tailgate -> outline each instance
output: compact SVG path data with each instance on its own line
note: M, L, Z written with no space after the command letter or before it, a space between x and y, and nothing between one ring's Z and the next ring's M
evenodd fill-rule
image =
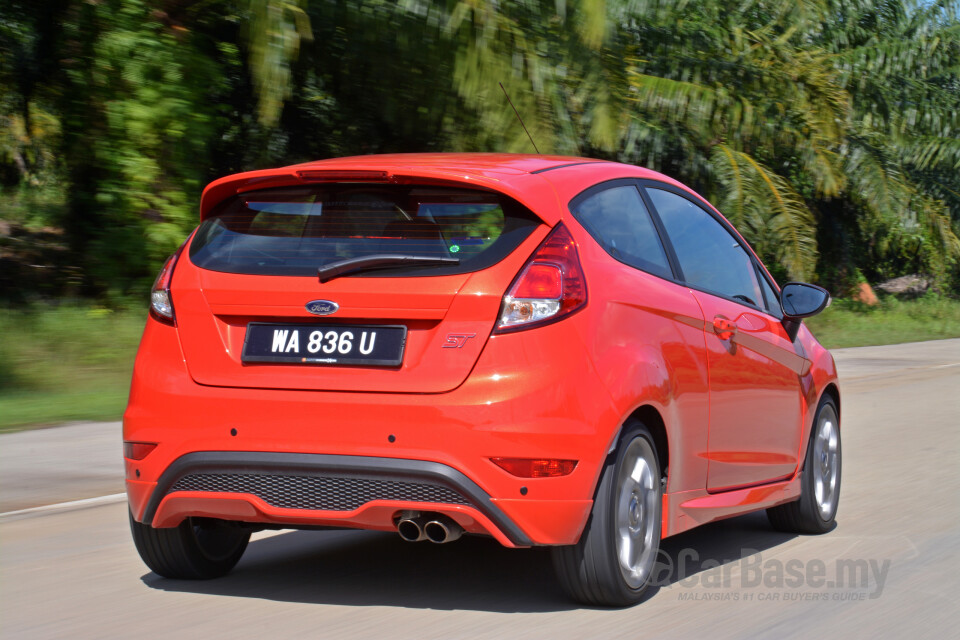
M528 222L506 224L498 231L493 214L474 205L471 216L459 214L458 206L467 206L449 194L431 210L423 201L438 202L438 194L415 194L418 203L411 206L409 193L404 201L410 220L392 220L393 213L366 203L361 225L351 218L345 232L343 196L327 197L341 208L290 202L290 197L242 194L244 218L215 215L201 226L184 255L175 271L171 290L179 336L189 372L195 381L204 385L278 389L436 393L454 389L468 377L497 319L503 294L526 259L549 230L530 214ZM430 251L463 257L461 264L345 275L322 283L316 275L305 275L322 263L334 241L340 260L345 251L389 243L391 254L407 246L418 256ZM397 361L363 361L356 348L376 332L383 346L388 339L400 342ZM353 349L344 358L332 349L338 335L352 339L340 344ZM316 336L333 336L330 356L324 358ZM244 359L244 345L254 335L262 357L252 358L252 343ZM291 216L321 217L321 208L328 219L303 223ZM307 309L316 300L328 315L316 316ZM273 217L270 228L255 227L265 214ZM297 345L289 344L293 333L298 333ZM305 353L310 338L315 353Z

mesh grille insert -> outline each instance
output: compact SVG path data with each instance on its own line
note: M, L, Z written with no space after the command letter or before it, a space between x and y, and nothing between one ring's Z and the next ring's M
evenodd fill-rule
M373 500L390 500L468 505L468 501L455 491L441 486L425 483L355 478L276 475L268 474L204 473L187 475L177 480L168 493L183 491L246 493L255 495L273 507L338 511L351 511Z

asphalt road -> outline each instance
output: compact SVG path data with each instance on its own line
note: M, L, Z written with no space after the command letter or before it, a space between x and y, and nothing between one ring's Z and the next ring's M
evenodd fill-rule
M0 515L0 638L220 638L619 638L708 636L956 637L960 548L960 340L835 351L841 371L844 463L838 527L824 536L798 537L772 532L761 513L720 522L665 540L658 586L643 604L624 610L585 609L568 602L553 581L548 553L543 549L507 550L486 539L465 539L450 545L407 544L390 534L363 532L285 532L257 535L236 570L226 578L202 583L164 580L145 570L130 541L123 502ZM6 512L120 491L117 423L82 425L0 436L0 510Z
M0 435L0 513L75 500L124 492L124 470L121 440L121 422L104 423L83 423Z

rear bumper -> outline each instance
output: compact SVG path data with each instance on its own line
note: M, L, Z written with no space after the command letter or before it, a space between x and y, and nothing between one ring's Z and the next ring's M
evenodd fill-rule
M342 521L364 508L378 505L425 509L431 504L442 510L461 505L478 512L514 546L529 546L533 543L503 512L479 486L457 470L436 462L369 457L312 454L246 452L197 452L182 456L173 462L160 477L147 502L141 521L145 524L162 524L184 518L182 498L192 499L194 504L211 494L243 494L245 501L264 517L274 510L313 511L312 520ZM238 516L250 511L239 508Z
M607 392L589 366L572 323L563 322L526 333L491 337L467 382L451 392L439 394L358 393L212 387L195 384L186 370L174 329L149 320L141 345L124 422L124 440L159 444L144 460L125 459L128 498L133 517L156 527L175 526L187 516L203 516L294 527L314 525L393 530L399 511L415 510L445 513L470 532L490 534L506 546L573 544L578 539L590 511L596 481L619 418ZM555 478L518 478L490 462L496 456L577 459L579 463L571 475ZM368 491L366 500L330 505L314 498L327 487L336 492ZM311 494L302 501L279 499L299 492ZM231 476L224 479L205 477L216 474Z

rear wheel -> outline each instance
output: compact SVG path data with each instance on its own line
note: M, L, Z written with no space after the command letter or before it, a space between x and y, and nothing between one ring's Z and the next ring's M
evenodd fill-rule
M203 518L187 518L178 527L158 529L138 522L130 515L130 524L134 543L144 563L153 571L163 577L177 579L209 579L225 575L236 565L244 552L249 541L250 531L235 523Z
M839 422L835 402L828 396L824 396L818 408L808 445L806 457L801 475L801 495L799 499L767 510L768 519L775 528L781 531L796 533L819 534L829 531L834 525L839 499L842 461Z
M562 586L575 599L589 605L624 606L634 604L641 599L649 583L657 556L661 531L662 496L660 470L651 435L640 422L630 424L614 459L608 462L602 474L592 512L580 540L576 545L551 548L554 566Z

